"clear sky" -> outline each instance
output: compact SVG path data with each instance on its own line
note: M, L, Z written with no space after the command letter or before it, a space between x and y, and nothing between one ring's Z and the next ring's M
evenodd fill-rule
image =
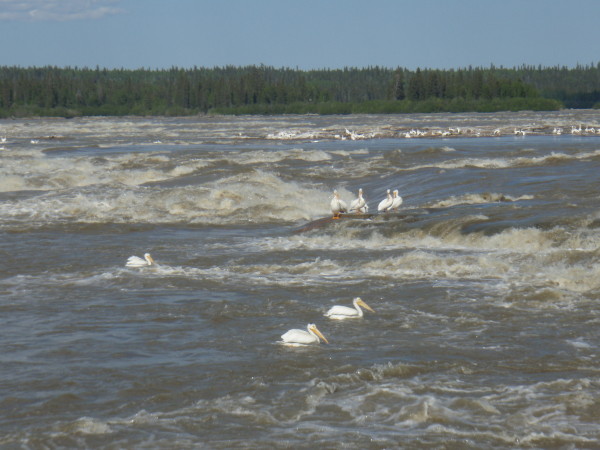
M569 67L600 63L600 0L0 0L0 65L25 67L51 65L61 67L141 68L198 67L257 65L306 69L374 66L447 69L474 66L562 65Z

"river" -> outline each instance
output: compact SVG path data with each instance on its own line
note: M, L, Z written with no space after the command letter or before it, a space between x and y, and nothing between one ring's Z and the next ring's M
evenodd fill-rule
M600 433L600 114L594 110L531 113L239 117L205 116L179 118L149 117L0 120L0 448L376 448L598 448ZM372 216L328 220L333 189L349 204L362 187ZM291 347L280 344L282 333L314 322L330 343ZM335 322L323 315L332 305L350 305L358 295L374 309L361 318ZM397 212L377 213L387 189L398 189L404 201ZM150 253L157 264L145 267L126 267L128 256Z

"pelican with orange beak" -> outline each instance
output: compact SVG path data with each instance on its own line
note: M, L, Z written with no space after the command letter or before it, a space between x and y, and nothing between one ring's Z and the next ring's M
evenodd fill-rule
M291 329L281 336L282 339L281 344L292 346L300 346L312 344L319 344L322 339L325 343L329 343L328 341L318 329L315 324L307 324L307 331L299 329Z
M143 259L137 256L130 256L127 261L126 264L127 267L136 267L151 266L156 264L154 260L150 254L149 253L145 253Z
M354 308L338 305L334 306L328 310L325 314L325 316L331 318L331 319L342 320L350 318L363 318L363 312L361 307L366 309L372 312L376 312L372 308L363 301L360 297L356 297L353 301Z
M334 190L333 197L330 204L333 215L333 219L339 219L341 213L347 213L347 205L344 200L341 199L337 190Z

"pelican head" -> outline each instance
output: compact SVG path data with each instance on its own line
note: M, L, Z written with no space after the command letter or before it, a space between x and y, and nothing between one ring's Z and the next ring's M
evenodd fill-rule
M310 333L316 336L325 342L325 343L329 344L329 342L328 341L318 329L314 323L310 324L308 324L307 328L309 333Z
M372 312L375 312L372 308L363 301L360 297L356 297L353 302L354 304L362 307Z
M148 263L148 265L155 265L155 262L151 255L149 253L145 253L144 256L145 259Z
M394 197L397 197L399 192L398 190L394 190L393 193Z

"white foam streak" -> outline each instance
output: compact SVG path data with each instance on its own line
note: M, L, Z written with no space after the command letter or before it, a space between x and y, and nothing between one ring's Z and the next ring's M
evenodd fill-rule
M174 187L169 189L146 186L128 188L122 185L108 187L88 188L71 192L67 191L53 191L42 195L21 200L17 202L0 204L0 213L5 220L27 221L32 224L69 222L78 223L180 223L193 223L222 224L246 222L264 223L274 221L295 222L329 214L328 207L329 193L293 182L285 182L274 175L259 171L222 179L206 185Z
M433 432L470 439L488 440L509 444L517 442L541 445L548 440L588 443L592 440L580 432L589 427L584 418L570 412L587 409L594 404L593 386L589 379L573 380L558 380L530 385L520 384L514 386L496 385L479 389L475 386L467 386L453 376L431 379L426 374L411 376L411 367L388 364L358 371L354 374L332 376L332 381L324 381L323 384L335 384L336 395L324 397L320 406L341 409L351 416L357 425L382 428L400 427L410 436Z
M193 172L206 165L202 162L189 162L174 169L169 169L170 159L160 155L145 155L141 157L136 154L116 157L104 157L100 160L82 157L77 158L47 157L41 157L27 158L25 162L20 158L6 161L0 169L0 192L8 192L18 190L49 190L66 189L96 185L114 186L119 185L138 186L150 182L161 181Z
M287 250L297 249L320 250L345 250L362 249L383 250L422 249L445 250L463 250L481 252L495 251L502 252L513 252L519 254L528 254L554 250L577 250L592 251L599 247L600 239L587 235L584 230L581 234L565 232L561 229L543 230L536 228L510 228L490 236L480 233L463 234L460 230L460 223L452 229L449 224L443 224L446 228L437 235L426 229L415 229L399 232L391 236L385 236L375 231L366 236L360 235L361 229L344 229L332 234L300 234L287 238L271 238L253 242L257 249L263 248L270 250L278 249ZM464 216L462 221L486 220L487 216Z
M514 202L534 199L534 196L530 195L522 195L518 197L513 197L509 195L494 193L486 193L482 194L474 193L469 194L465 194L458 196L452 196L448 198L429 205L431 208L441 208L454 206L462 204L482 204L496 202Z
M486 169L502 169L518 167L539 166L553 162L563 160L586 160L600 157L600 149L592 152L585 152L577 154L570 154L553 152L548 155L536 157L495 158L469 158L450 160L438 163L418 165L412 166L406 170L414 171L427 168L448 169L459 169L468 167L472 167Z
M575 293L590 292L600 288L600 267L589 265L586 253L595 251L600 243L600 238L576 233L568 233L566 238L562 230L542 230L535 228L511 229L489 236L478 233L464 234L457 230L437 237L421 230L411 230L388 238L374 232L367 237L356 238L351 232L331 235L305 234L285 238L271 238L253 241L245 247L254 251L305 250L328 252L351 251L369 249L382 253L372 257L370 261L354 265L351 260L334 261L341 266L330 274L342 279L376 279L399 280L422 279L453 280L479 282L484 279L488 287L516 284L526 286L535 286ZM325 279L329 272L322 266L316 271L322 273L321 279ZM566 302L571 300L572 296L559 295L557 301ZM581 246L585 242L587 249L573 248L574 244ZM387 252L393 252L394 256L387 256Z

